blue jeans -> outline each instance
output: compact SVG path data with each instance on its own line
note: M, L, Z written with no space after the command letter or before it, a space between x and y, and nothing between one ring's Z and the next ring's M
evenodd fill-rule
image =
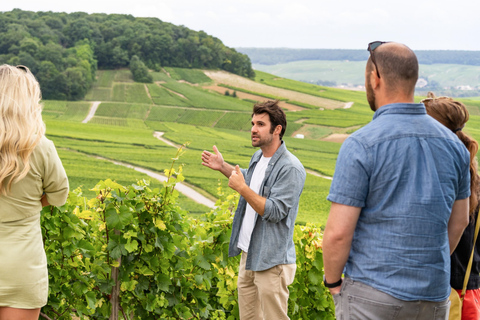
M400 300L360 282L354 281L352 279L346 278L342 285L341 292L333 296L335 302L336 320L409 320L413 319L444 320L448 319L450 303L448 299L440 302L424 301L406 301Z

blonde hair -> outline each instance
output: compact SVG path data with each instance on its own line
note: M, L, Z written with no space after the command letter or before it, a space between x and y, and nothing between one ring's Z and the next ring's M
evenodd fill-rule
M20 66L0 65L0 111L1 115L0 120L0 195L5 195L10 189L13 182L23 179L30 169L30 157L35 147L38 143L45 133L45 124L43 123L41 114L42 108L40 104L41 94L39 84L28 68L24 66Z
M428 92L427 99L422 100L426 108L428 114L455 133L464 144L468 150L470 154L471 193L470 200L470 214L472 215L475 211L479 203L480 191L480 178L478 174L478 165L476 157L479 147L477 141L465 134L462 130L469 118L469 114L465 104L448 97L436 97L432 92Z

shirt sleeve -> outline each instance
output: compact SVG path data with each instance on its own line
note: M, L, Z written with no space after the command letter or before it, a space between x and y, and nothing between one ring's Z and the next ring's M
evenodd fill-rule
M264 186L263 193L266 198L264 213L262 219L273 223L277 223L286 217L293 208L295 211L298 205L300 196L303 190L306 177L306 174L303 168L289 167L285 166L278 175L277 178L271 186Z
M44 166L43 189L46 195L49 204L56 206L60 206L65 204L68 195L69 189L68 179L64 168L53 143L54 142L49 141L46 153L46 157L45 161Z
M368 193L369 187L369 182L372 165L367 151L361 143L352 138L348 138L342 145L337 160L333 179L327 199L332 202L357 207L364 207Z
M471 176L470 175L470 155L468 151L464 157L463 166L460 168L462 169L460 174L461 178L459 184L459 191L457 195L456 200L460 200L468 198L471 194L470 183Z

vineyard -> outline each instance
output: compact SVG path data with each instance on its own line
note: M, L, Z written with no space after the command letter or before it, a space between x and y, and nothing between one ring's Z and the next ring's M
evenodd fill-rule
M216 144L228 162L246 167L254 150L251 146L249 135L252 102L228 96L202 88L211 86L203 71L174 68L167 68L160 72L152 72L153 78L159 82L147 85L134 83L128 70L115 70L97 71L98 79L88 96L97 90L114 92L116 87L118 101L102 100L93 119L87 124L79 123L85 118L91 103L87 101L72 102L58 101L45 101L43 114L47 125L47 134L60 148L81 152L84 156L99 156L161 172L169 164L171 147L153 137L153 131L164 132L164 137L178 145L189 142L183 161L189 184L213 199L218 181L225 181L223 176L211 172L200 164L200 153ZM327 109L321 110L314 106L298 111L286 111L288 123L285 139L288 148L301 160L305 168L326 176L332 176L340 144L321 140L331 134L348 134L370 121L373 114L364 99L364 93L327 88L276 77L259 71L256 80L264 86L286 88L324 99L335 99L342 106L349 101L354 103L350 108ZM324 225L328 214L329 204L325 198L331 181L309 174L300 204L300 210L297 222L303 224L310 222ZM79 179L79 162L64 161L71 181L71 187L83 186L85 195L94 196L90 190L97 181L111 178L123 181L122 177L108 176L109 171L99 170L91 176L93 184L84 184ZM465 100L472 115L467 130L478 137L479 101ZM181 206L187 207L195 213L205 212L206 208L182 197ZM292 138L297 133L303 133L306 139ZM276 97L291 103L288 98ZM117 88L127 88L124 92Z
M72 102L44 100L43 118L47 126L47 136L55 143L69 178L71 192L67 204L59 208L44 208L42 223L50 270L50 303L41 311L51 319L69 319L73 316L84 319L108 318L111 314L123 319L236 319L238 314L236 287L238 259L226 257L232 215L238 196L231 192L224 176L201 165L201 151L217 146L227 162L247 167L254 150L250 138L252 96L276 98L297 108L286 111L288 123L284 140L289 150L299 158L308 172L296 222L294 239L297 252L297 272L294 284L290 288L289 316L293 319L333 319L333 302L322 284L321 234L331 205L326 199L332 181L321 176L332 177L341 143L324 141L326 137L336 134L347 135L369 122L373 114L365 101L364 93L321 87L281 78L259 72L256 81L262 86L246 88L237 86L222 72L223 83L216 83L206 76L212 72L177 68L167 68L151 73L155 82L151 84L134 83L128 70L98 70L96 82L83 101ZM218 204L213 210L193 200L174 189L177 181L188 185ZM480 100L465 100L471 114L466 131L480 140ZM158 172L170 177L169 183L162 183L132 168L134 166ZM225 95L208 87L220 87L250 94L244 99ZM174 148L154 136L154 132L163 132L163 137L174 145L186 145L179 157ZM83 123L94 100L101 102L93 118L87 123ZM278 88L303 95L277 96ZM309 103L294 100L307 94ZM272 88L267 92L254 91L265 86ZM294 138L297 133L304 134L305 139ZM329 108L317 107L328 102ZM179 169L173 170L172 161Z
M224 194L220 187L216 208L199 218L189 218L176 204L178 193L175 189L176 182L183 179L181 166L176 171L173 167L165 172L170 179L162 188L154 188L141 181L127 188L110 180L99 182L94 189L97 197L90 199L82 198L79 188L70 194L67 204L59 208L44 208L42 215L42 228L48 260L50 280L49 304L42 309L42 315L51 319L70 319L74 317L93 319L203 319L238 319L238 303L236 291L239 257L228 259L228 245L232 219L238 196ZM294 238L297 254L297 271L294 283L290 287L289 313L292 319L334 319L333 299L321 284L323 263L321 249L321 232L316 226L295 226Z

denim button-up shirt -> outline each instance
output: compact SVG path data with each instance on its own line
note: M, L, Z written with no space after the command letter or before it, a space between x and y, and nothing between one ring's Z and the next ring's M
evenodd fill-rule
M280 146L270 160L265 173L265 177L261 185L259 194L266 198L266 202L263 216L257 215L248 250L246 265L246 270L261 271L282 264L291 264L296 262L296 255L293 239L294 225L298 210L300 196L303 190L306 174L303 166L299 160L291 153L287 149L284 142ZM232 233L229 248L229 257L235 256L241 253L241 249L237 247L240 229L244 218L247 203L244 198L240 197L232 226ZM247 185L249 185L256 165L262 155L262 151L258 150L251 159L248 170L242 169Z
M344 142L339 153L328 200L338 203L362 208L354 234L350 253L345 270L345 275L389 294L399 299L409 301L416 300L441 301L448 298L450 291L450 259L447 227L454 201L467 198L470 194L469 154L463 143L451 131L428 115L423 104L393 104L380 107L375 113L372 122L353 134Z

